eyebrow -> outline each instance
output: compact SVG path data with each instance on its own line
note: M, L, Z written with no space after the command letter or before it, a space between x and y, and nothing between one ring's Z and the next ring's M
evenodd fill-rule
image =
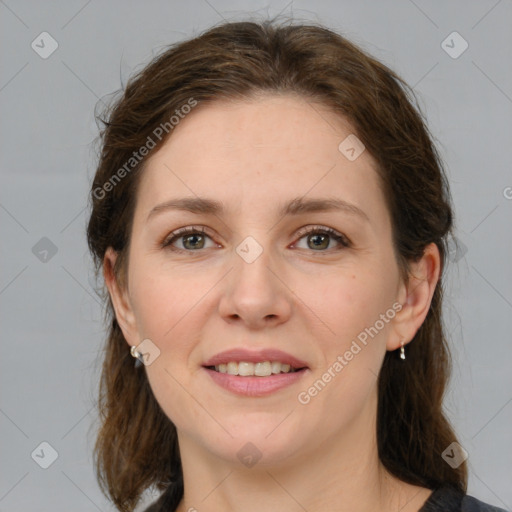
M367 214L355 205L337 198L331 198L305 199L301 197L297 197L282 205L278 212L278 217L317 212L340 211L355 216L357 216L366 221L369 221ZM225 211L224 207L222 203L213 199L196 197L179 198L172 199L157 205L148 214L147 221L156 214L162 212L172 210L177 210L190 212L195 214L218 215L222 215Z

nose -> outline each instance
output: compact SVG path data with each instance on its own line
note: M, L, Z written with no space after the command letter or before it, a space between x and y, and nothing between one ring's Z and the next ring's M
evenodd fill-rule
M237 322L250 329L259 329L271 326L275 326L287 321L291 315L292 307L292 293L286 285L286 279L279 267L272 263L269 252L265 249L253 262L250 258L244 259L238 252L233 251L233 268L226 278L225 286L219 305L219 313L229 323Z

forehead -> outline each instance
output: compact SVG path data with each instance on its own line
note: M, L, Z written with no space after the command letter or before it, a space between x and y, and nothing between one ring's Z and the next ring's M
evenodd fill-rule
M176 147L174 152L177 157L178 145L184 141L189 142L193 138L195 147L214 153L220 157L247 156L261 154L279 161L284 156L297 159L305 155L310 156L331 154L337 156L339 138L344 134L352 133L353 129L347 121L324 106L297 95L279 95L261 94L250 99L240 100L220 100L198 106L177 126L168 142ZM201 158L199 153L195 158Z
M340 195L345 200L373 210L376 215L382 214L377 203L383 200L373 158L365 151L353 162L340 153L339 144L354 132L349 122L322 105L294 95L262 95L248 100L225 100L199 105L180 121L166 142L147 162L139 191L141 203L146 211L157 203L174 197L191 196L215 196L226 204L253 202L259 204L273 202L283 203L288 198L306 195Z

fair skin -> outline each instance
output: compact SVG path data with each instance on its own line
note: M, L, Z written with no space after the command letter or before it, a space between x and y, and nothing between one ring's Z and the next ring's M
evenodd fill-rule
M155 398L177 428L186 493L177 510L224 511L386 511L417 512L432 491L399 481L385 470L378 457L376 439L377 376L386 352L399 349L401 340L410 342L426 317L439 276L440 260L436 245L428 245L422 259L413 265L409 284L402 282L392 246L391 221L371 155L366 151L351 162L337 148L352 131L350 125L325 108L294 96L266 96L244 101L218 102L198 107L177 126L163 147L149 158L138 192L131 238L126 287L117 281L112 270L117 255L109 248L104 259L104 273L119 324L130 347L149 338L161 352L152 364L135 371L146 371ZM307 362L308 368L297 382L265 397L239 396L215 384L201 364L220 351L241 346L252 348L278 348ZM314 384L361 333L397 303L402 307L329 383L306 404L298 402L297 395ZM339 198L364 211L363 217L343 211L318 211L279 216L279 207L297 196L308 199ZM210 214L167 209L148 215L156 205L181 197L215 199L224 205L224 213ZM323 243L318 233L297 235L301 227L332 228L351 240L347 248L330 236ZM237 246L250 235L264 251L250 264L237 253ZM183 235L172 243L181 253L158 245L173 231L187 225L205 229L205 234ZM250 441L262 456L252 468L243 465L236 454Z

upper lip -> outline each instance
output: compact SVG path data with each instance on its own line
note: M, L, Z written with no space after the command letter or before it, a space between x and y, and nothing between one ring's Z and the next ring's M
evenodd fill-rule
M249 350L245 348L236 348L224 351L215 355L206 361L202 366L213 366L227 363L232 361L239 362L252 362L254 363L268 361L278 361L285 364L289 364L292 368L296 369L308 367L307 363L291 355L280 350L269 348L270 349Z

